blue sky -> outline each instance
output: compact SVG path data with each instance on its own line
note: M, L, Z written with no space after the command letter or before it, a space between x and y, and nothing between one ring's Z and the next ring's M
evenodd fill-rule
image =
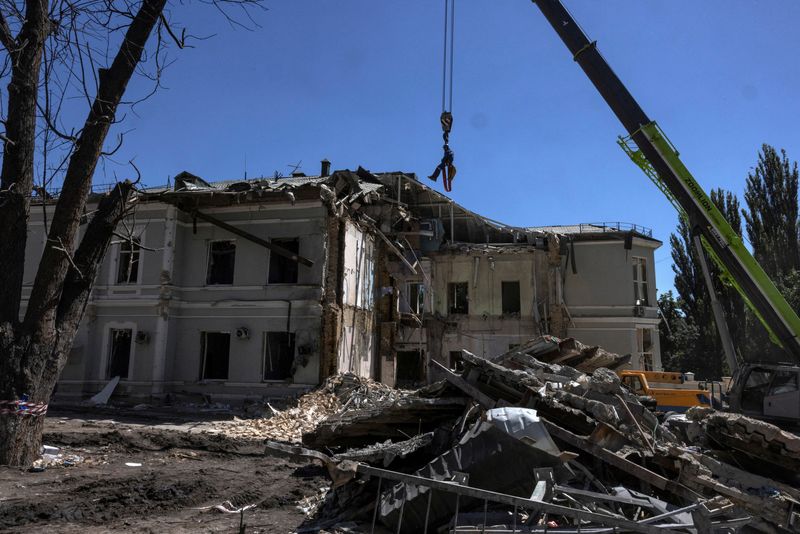
M175 61L164 74L165 89L138 107L120 128L129 132L116 160L135 158L147 184L156 185L185 169L213 181L242 177L246 166L249 177L289 171L288 164L302 161L303 172L317 174L321 158L329 158L334 169L363 167L376 171L406 170L424 178L441 158L441 67L443 2L431 0L376 1L362 0L267 0L268 11L254 13L261 27L249 32L234 28L197 3L173 8L172 19L197 35L216 34L193 48L170 53ZM656 254L658 288L664 291L672 286L668 239L678 220L672 207L614 143L622 128L535 6L528 0L457 0L453 146L458 170L452 198L470 209L508 224L529 226L606 221L635 222L652 228L664 245ZM792 159L800 159L800 138L796 132L799 109L800 1L711 0L662 2L639 0L568 0L564 2L651 118L658 121L680 151L685 163L705 188L724 187L741 195L745 178L762 142L785 148ZM99 168L96 183L112 181L111 171L124 176L124 169Z

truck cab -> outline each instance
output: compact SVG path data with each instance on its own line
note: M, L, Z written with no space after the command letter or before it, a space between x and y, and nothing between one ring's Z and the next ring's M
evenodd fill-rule
M735 376L731 386L730 394L731 410L751 416L782 423L800 420L800 367L788 364L762 364L745 364Z

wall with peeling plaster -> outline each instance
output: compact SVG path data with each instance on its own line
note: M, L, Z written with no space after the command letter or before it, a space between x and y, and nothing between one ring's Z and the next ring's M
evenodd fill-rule
M363 376L371 376L373 367L375 312L375 257L376 245L374 236L362 230L350 221L344 221L344 228L342 288L341 292L342 304L337 369L341 372L347 371Z

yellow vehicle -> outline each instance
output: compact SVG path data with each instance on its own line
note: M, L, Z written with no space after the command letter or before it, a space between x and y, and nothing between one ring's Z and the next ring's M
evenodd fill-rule
M618 371L623 384L636 394L649 396L656 400L656 410L666 412L684 412L689 408L695 406L706 406L717 407L721 406L721 400L715 397L715 389L718 396L721 389L716 388L714 383L706 383L702 384L694 383L687 384L683 373L675 372L665 372L630 370ZM662 384L668 387L655 387ZM711 390L707 389L710 384Z

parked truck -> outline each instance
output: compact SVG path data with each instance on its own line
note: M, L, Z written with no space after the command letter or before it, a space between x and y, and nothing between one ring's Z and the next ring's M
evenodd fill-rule
M619 372L623 384L636 394L651 397L656 403L656 410L662 412L675 412L682 413L694 406L722 407L722 389L721 384L714 382L703 382L699 383L686 380L686 376L682 373L633 370L624 370Z

